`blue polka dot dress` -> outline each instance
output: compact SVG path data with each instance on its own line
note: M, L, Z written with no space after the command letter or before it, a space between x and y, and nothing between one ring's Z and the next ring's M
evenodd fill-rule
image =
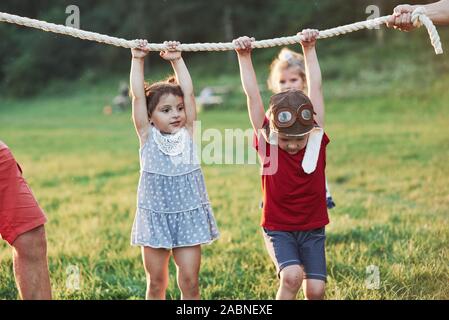
M195 145L187 129L183 128L175 134L179 143L173 149L169 141L161 144L158 138L163 139L164 135L152 126L147 140L140 150L140 157L141 173L138 187L137 208L131 236L131 245L170 249L178 247L190 246L210 243L219 237L219 233L207 193L203 176L196 153Z

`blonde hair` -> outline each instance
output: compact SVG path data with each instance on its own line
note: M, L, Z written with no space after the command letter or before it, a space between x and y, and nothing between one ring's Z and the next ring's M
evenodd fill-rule
M276 59L274 59L270 66L270 73L267 81L268 87L271 91L277 93L278 79L280 72L287 69L292 68L297 68L299 76L301 77L306 88L307 87L304 58L302 54L293 51L287 48L283 48L279 53Z

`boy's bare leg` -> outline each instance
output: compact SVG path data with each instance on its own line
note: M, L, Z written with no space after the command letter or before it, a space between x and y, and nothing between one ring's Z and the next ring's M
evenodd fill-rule
M303 279L303 269L298 265L292 265L284 268L280 273L280 285L276 297L277 300L292 300L296 299L297 294L301 287Z
M321 280L315 279L305 279L303 282L303 289L304 295L306 300L322 300L324 299L325 287L325 282Z

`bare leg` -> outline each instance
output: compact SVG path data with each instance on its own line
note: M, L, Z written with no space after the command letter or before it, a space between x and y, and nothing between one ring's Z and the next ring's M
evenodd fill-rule
M157 249L149 247L142 247L142 253L144 266L146 274L147 283L146 298L148 300L165 300L166 296L166 290L168 286L168 268L169 260L171 252L166 249Z
M48 269L47 254L47 248L45 230L43 225L34 229L19 236L13 243L13 258L14 272L19 293L22 299L27 300L51 300L51 287Z
M199 285L199 274L201 259L201 246L197 244L197 246L177 248L173 249L173 254L174 258L177 268L178 273L177 275L178 285L181 291L181 299L186 300L200 300Z
M301 286L303 279L303 270L301 266L297 265L292 265L284 268L280 273L280 285L277 293L276 300L292 300L296 299L296 296Z
M305 279L303 282L303 290L306 300L322 300L324 299L325 287L325 281L314 279Z

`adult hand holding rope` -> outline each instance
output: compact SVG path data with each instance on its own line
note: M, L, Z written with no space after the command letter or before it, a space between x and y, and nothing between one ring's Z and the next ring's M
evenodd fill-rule
M415 24L413 13L418 7L417 5L412 5L404 4L396 7L393 13L387 23L387 27L398 29L407 32L412 30L419 26ZM425 14L434 24L441 25L449 25L449 0L442 0L431 4L420 6L425 10Z

